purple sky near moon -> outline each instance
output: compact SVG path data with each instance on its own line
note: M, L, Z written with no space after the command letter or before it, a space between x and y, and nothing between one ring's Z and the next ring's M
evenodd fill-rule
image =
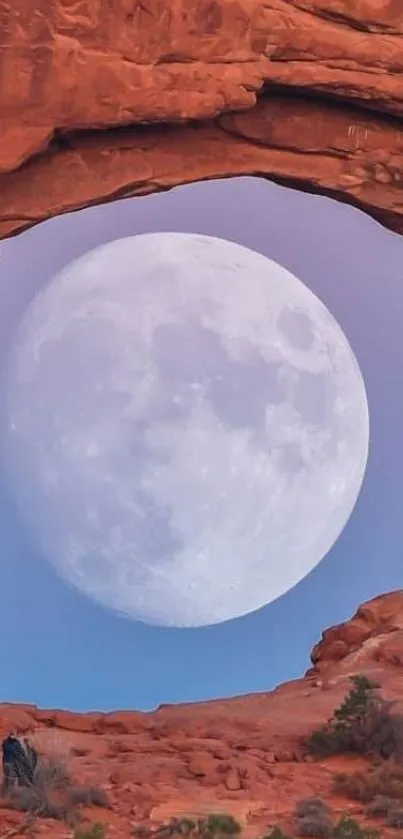
M403 587L403 543L400 502L403 455L400 439L403 416L403 398L400 384L403 359L403 240L356 210L326 199L290 191L259 179L248 178L189 185L164 194L117 202L54 219L0 245L0 362L5 357L17 323L36 291L60 268L93 247L113 239L145 232L169 231L194 232L229 239L265 254L290 270L325 303L346 334L365 377L371 422L370 456L364 485L352 517L339 540L317 569L288 594L258 612L221 625L194 630L178 630L150 627L124 620L87 601L56 578L50 566L38 556L10 498L0 466L0 531L3 540L0 579L5 596L0 616L0 629L8 641L0 652L0 692L4 699L80 709L125 707L152 708L162 702L186 701L267 689L282 680L297 677L308 665L308 653L324 626L346 619L361 601L387 590ZM0 392L0 410L5 409Z

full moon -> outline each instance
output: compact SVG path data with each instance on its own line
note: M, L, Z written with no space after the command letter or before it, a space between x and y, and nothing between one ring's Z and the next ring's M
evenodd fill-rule
M232 242L197 234L155 233L117 240L92 250L63 269L41 291L28 308L14 337L5 372L6 407L2 433L3 458L12 494L37 548L64 580L91 599L126 616L154 625L189 627L215 624L255 611L288 591L307 575L331 549L349 519L362 484L368 455L369 419L364 381L348 340L323 303L287 270L260 254Z

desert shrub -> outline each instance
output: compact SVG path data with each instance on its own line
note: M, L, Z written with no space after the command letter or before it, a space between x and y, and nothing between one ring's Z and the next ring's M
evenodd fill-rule
M393 828L403 829L403 807L400 808L391 809L388 814L387 819L387 825Z
M180 817L182 818L173 819L170 824L171 827L176 835L183 836L189 836L195 829L197 824L195 820L187 817Z
M197 824L198 830L202 835L211 836L222 835L233 836L238 835L241 831L241 826L232 815L223 813L218 813L216 814L211 814L204 819L199 820Z
M312 814L330 814L330 809L326 802L322 799L318 797L309 797L298 801L295 810L295 818L303 818Z
M367 749L368 753L372 755L378 755L384 758L394 757L401 760L403 756L403 716L400 714L392 714L392 708L394 703L383 701L381 706L380 704L377 709L372 709L368 715L368 730Z
M366 772L357 772L350 775L344 774L336 776L334 780L334 792L344 795L348 798L366 803L373 801L377 796L381 796L393 799L403 799L403 765L392 760L388 760L381 765L372 768Z
M334 713L333 717L322 727L312 733L306 742L306 746L311 755L322 756L344 752L354 752L362 754L379 755L384 758L403 755L403 717L392 714L392 702L388 702L377 694L378 684L361 675L351 677L352 687L339 708Z
M262 839L290 839L290 837L282 831L282 829L278 826L276 826L272 828L271 832L263 836Z
M347 815L343 815L334 828L333 833L333 839L380 839L380 834L377 830L361 827L358 822Z
M105 807L109 805L106 793L98 787L74 785L67 769L63 762L47 760L40 760L34 774L33 783L29 786L15 787L6 794L6 802L9 807L37 816L62 820L74 825L79 820L79 810L77 809L80 805Z
M36 816L53 819L66 820L68 815L68 810L66 806L59 802L53 801L43 792L30 785L29 787L17 787L12 790L7 797L6 802L10 808Z
M169 839L173 837L181 836L188 837L192 834L207 839L212 839L217 836L221 837L225 836L236 837L241 831L241 826L231 815L223 813L213 813L206 817L195 820L189 817L173 818L167 823L162 825L155 830L153 834L158 839ZM141 826L134 829L133 833L137 837L150 836L151 832L146 833L146 827L144 830Z
M182 836L188 836L197 828L197 822L191 818L185 817L173 818L169 822L158 827L154 833L159 839L163 839L163 837ZM146 837L151 835L152 831L144 825L134 829L134 834L137 837Z
M150 831L149 835L152 835L158 839L170 839L177 834L177 819L173 819L167 823L160 825L154 832Z
M70 776L67 767L61 760L40 759L34 774L34 786L36 789L43 788L50 788L57 790L64 790L70 783Z
M343 795L350 799L366 803L369 803L375 795L375 791L370 781L369 774L364 772L355 772L350 775L346 774L336 775L334 781L334 790L336 794Z
M74 839L105 839L106 833L106 827L103 823L97 822L90 826L78 828L74 831Z
M312 812L299 820L297 827L297 835L301 837L318 837L318 839L327 839L333 835L333 827L332 820L324 814L319 812Z
M101 787L78 785L71 788L68 793L69 800L73 806L83 805L84 806L97 806L106 808L110 806L109 799L106 792Z
M64 764L57 761L47 760L40 760L34 774L33 782L30 786L15 787L6 794L6 801L9 807L37 816L45 818L68 820L69 814L69 803L64 796L70 782L69 774Z
M384 817L388 815L388 814L391 809L396 807L396 801L387 796L381 795L377 795L368 805L366 809L366 815L370 818Z

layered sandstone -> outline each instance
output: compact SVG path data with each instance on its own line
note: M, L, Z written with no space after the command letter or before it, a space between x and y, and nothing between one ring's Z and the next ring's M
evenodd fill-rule
M403 681L403 590L377 598L361 607L352 619L325 632L312 654L313 666L305 677L282 685L271 692L186 705L164 706L151 713L125 712L79 714L57 710L42 710L32 705L0 705L0 733L4 734L13 724L32 734L41 752L59 756L68 762L75 780L102 787L110 797L111 809L92 808L86 812L89 820L107 822L109 837L127 838L138 824L158 825L183 814L202 815L214 811L229 811L243 824L246 839L256 839L276 823L293 832L292 811L297 800L310 795L322 796L330 802L336 815L347 808L362 821L362 805L334 798L332 784L334 773L361 765L358 759L341 757L315 762L308 760L301 746L301 738L328 719L349 688L349 677L356 673L363 673L379 681L384 697L400 699ZM34 831L66 838L66 826L54 821L37 820ZM0 831L5 832L22 823L24 816L3 807L0 811Z
M0 237L10 236L55 214L124 196L141 195L195 180L255 174L355 204L394 230L403 230L403 19L400 0L223 0L47 0L0 0Z

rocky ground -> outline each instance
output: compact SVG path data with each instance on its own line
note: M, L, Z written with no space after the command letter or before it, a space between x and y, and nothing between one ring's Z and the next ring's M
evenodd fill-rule
M234 815L242 825L247 839L258 839L276 824L293 834L292 814L297 801L311 795L323 797L332 807L336 816L347 809L365 823L362 805L333 794L334 774L366 765L363 759L343 756L317 761L305 756L300 739L327 720L349 689L351 674L364 674L380 683L383 696L399 701L403 690L403 591L382 596L363 605L351 620L325 631L312 653L312 666L303 678L283 684L271 692L186 705L162 706L154 712L71 713L59 710L43 710L31 705L0 704L0 733L4 735L14 724L32 736L41 752L66 763L76 783L94 785L108 794L110 807L88 807L83 813L90 822L106 822L110 839L129 837L138 824L159 825L184 814L202 816L212 812L226 812ZM0 836L24 834L26 815L7 808L4 802L0 806ZM33 835L48 834L56 839L72 835L65 823L49 819L36 819L29 829Z

